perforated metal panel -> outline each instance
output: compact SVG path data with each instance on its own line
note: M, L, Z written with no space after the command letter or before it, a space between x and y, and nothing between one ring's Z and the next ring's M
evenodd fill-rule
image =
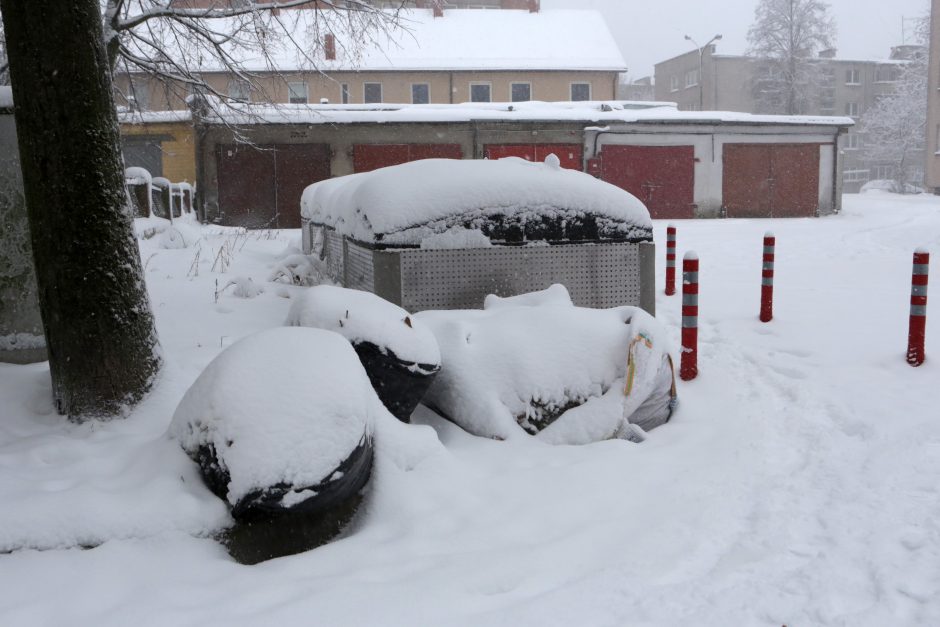
M347 239L346 241L345 272L344 285L349 288L357 289L374 292L374 282L373 251Z
M324 237L323 258L327 265L328 271L332 279L340 282L344 280L344 237L332 229L324 227Z
M597 308L641 304L641 270L639 244L611 243L532 247L502 247L450 250L399 250L401 272L402 306L411 312L432 309L480 308L486 295L491 293L507 296L543 289L554 283L564 283L576 305Z

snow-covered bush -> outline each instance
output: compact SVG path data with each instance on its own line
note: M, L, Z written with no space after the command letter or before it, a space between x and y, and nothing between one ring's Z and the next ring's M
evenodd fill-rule
M322 285L308 289L293 302L287 321L288 325L313 327L336 332L349 340L362 362L376 392L390 412L406 423L441 366L440 350L432 333L405 310L371 293L338 287Z
M205 482L214 493L227 502L237 523L229 537L230 549L239 561L254 562L311 548L335 533L335 527L354 512L360 490L367 483L372 463L372 435L376 416L385 412L349 342L335 333L308 328L277 328L252 335L230 346L208 365L179 403L169 430L200 468Z
M633 438L630 422L648 430L668 420L673 404L672 370L664 331L654 318L637 307L624 307L602 310L575 307L559 298L562 291L552 287L541 294L518 299L516 306L491 300L489 309L481 311L424 311L415 316L436 335L442 354L443 368L427 393L425 402L473 434L503 439L530 434L554 443L584 443L616 437Z

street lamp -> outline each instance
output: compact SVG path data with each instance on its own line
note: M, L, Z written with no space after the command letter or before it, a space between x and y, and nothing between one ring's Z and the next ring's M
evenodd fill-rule
M688 35L683 36L685 40L690 41L699 48L699 70L698 81L700 96L699 110L701 111L704 106L703 61L704 51L713 43L722 39L722 34L716 34L703 46L699 46L697 42Z

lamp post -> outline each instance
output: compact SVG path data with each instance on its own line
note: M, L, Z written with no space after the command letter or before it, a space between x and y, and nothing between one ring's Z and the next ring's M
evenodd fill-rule
M717 41L722 39L722 34L716 34L703 46L699 46L697 42L688 35L684 35L684 39L693 43L699 50L699 71L698 80L700 101L699 104L699 111L703 110L704 104L703 60L704 52L708 46Z

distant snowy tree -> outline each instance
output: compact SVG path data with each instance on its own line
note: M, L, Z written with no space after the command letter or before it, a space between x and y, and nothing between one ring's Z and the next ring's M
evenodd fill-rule
M753 88L759 111L765 113L798 114L810 112L822 81L820 64L813 59L818 51L831 48L836 32L835 24L829 13L829 5L821 0L760 0L755 12L755 20L748 32L748 55L754 57L757 67Z
M910 189L909 185L920 186L923 181L923 171L922 154L925 144L928 81L927 66L928 57L926 44L929 36L929 21L924 19L918 29L919 39L924 47L906 63L901 65L893 93L880 97L873 106L866 111L860 123L860 129L863 139L863 158L867 163L890 164L897 190L902 193Z

